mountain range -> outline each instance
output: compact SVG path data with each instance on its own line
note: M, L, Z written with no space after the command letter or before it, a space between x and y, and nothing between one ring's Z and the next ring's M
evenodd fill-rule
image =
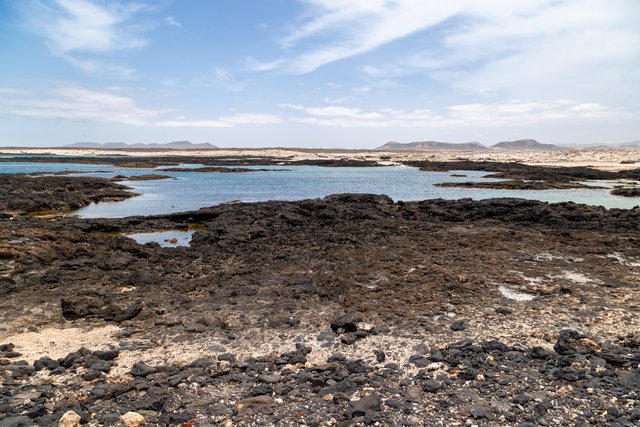
M434 141L422 141L403 143L392 141L374 149L380 151L461 151L544 151L567 150L605 150L609 149L624 150L635 150L640 149L640 140L619 144L581 145L559 145L541 143L533 139L522 139L520 140L499 142L490 146L486 146L478 142L455 143ZM210 143L192 143L186 140L163 143L138 143L110 142L106 143L88 142L78 142L64 146L63 148L102 149L158 149L181 150L203 150L220 148Z
M619 144L597 144L587 145L569 144L560 146L552 144L541 143L533 139L521 139L513 141L504 141L488 146L483 145L478 142L455 143L432 141L422 141L405 143L393 142L389 142L375 149L381 151L409 151L413 150L438 151L555 151L560 150L564 151L573 150L636 150L640 149L640 140Z
M488 151L493 150L516 151L538 151L561 150L566 149L552 144L543 144L533 139L520 139L516 141L502 141L488 147L477 142L453 143L449 142L427 141L421 141L404 143L396 142L388 142L380 147L375 150L388 150L392 151L405 150L423 150L446 151Z
M541 151L560 150L567 149L551 144L544 144L532 139L523 139L514 141L505 141L497 143L491 146L486 146L477 142L459 143L454 143L431 141L425 141L405 143L391 142L375 149L380 151L417 150L452 151L488 151L492 150L511 151Z
M201 143L195 144L188 141L175 141L167 143L148 143L150 144L138 143L129 144L122 142L110 142L106 143L86 142L78 142L64 146L64 148L114 149L178 149L183 150L206 149L214 149L219 147L209 143Z

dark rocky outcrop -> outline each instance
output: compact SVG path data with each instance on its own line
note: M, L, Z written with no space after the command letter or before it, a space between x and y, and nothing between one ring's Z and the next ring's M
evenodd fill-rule
M136 196L136 194L128 191L128 187L114 183L107 179L88 177L44 176L32 177L25 175L13 175L3 174L0 183L0 215L12 215L39 212L44 213L48 211L68 211L78 209L94 202L111 201L117 201Z
M615 188L611 190L611 194L619 196L630 197L640 197L640 187L618 187L620 188Z

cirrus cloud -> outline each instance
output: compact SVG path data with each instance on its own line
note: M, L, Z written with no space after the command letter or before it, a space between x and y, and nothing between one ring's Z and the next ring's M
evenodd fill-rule
M282 123L281 118L273 114L259 113L239 113L204 119L190 119L180 115L171 119L163 118L176 111L169 108L152 109L140 106L136 100L122 93L121 89L115 88L100 90L90 89L73 85L63 85L50 90L48 96L33 97L30 92L4 88L0 92L10 95L0 98L0 114L26 118L43 119L54 119L81 122L94 122L147 127L180 127L225 128L248 125L266 125Z

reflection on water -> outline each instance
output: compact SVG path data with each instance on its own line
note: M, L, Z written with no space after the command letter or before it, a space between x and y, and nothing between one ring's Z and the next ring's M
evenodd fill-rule
M180 246L189 246L193 235L195 231L193 230L186 231L176 230L170 230L166 231L143 233L126 234L125 236L134 239L137 243L142 244L153 242L155 242L164 247L172 248Z

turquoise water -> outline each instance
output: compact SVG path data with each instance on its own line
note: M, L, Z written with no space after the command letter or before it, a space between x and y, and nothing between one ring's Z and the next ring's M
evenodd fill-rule
M582 189L560 190L509 190L469 189L434 187L435 183L484 180L485 172L470 171L426 172L414 168L401 166L372 168L345 167L285 166L257 166L253 168L273 170L247 173L168 172L147 168L120 168L109 165L68 164L60 163L0 163L0 173L74 171L87 173L93 176L111 177L117 175L134 175L158 173L176 178L167 180L123 182L142 196L118 202L107 202L90 205L76 212L83 217L121 217L133 215L149 215L185 211L232 201L250 202L272 200L294 200L323 197L327 195L339 193L362 193L385 194L396 200L410 201L437 198L451 199L468 198L479 199L499 197L518 197L553 202L570 201L607 207L630 208L640 204L640 200L610 195L607 189L586 190ZM451 177L453 173L466 175L466 177ZM94 171L109 171L100 173Z

